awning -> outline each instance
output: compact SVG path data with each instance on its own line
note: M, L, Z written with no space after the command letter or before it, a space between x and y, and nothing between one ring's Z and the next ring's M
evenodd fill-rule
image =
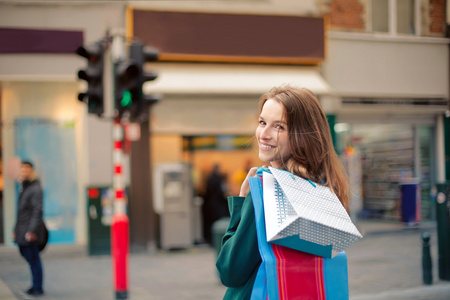
M302 87L307 88L319 95L330 93L331 89L327 82L322 78L317 67L293 66L263 65L227 64L177 63L154 63L146 65L150 68L146 71L156 71L159 75L157 79L144 84L144 93L146 94L158 92L168 94L263 94L273 87L288 84L297 87Z

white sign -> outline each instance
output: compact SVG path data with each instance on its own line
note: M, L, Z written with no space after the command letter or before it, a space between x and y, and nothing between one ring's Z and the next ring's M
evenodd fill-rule
M137 141L140 139L141 135L141 131L140 124L138 123L130 123L125 126L126 135L126 139L130 140L131 141Z

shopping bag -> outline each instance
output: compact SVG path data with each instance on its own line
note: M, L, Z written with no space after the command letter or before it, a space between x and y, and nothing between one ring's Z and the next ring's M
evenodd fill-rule
M261 177L250 178L250 184L254 208L259 251L262 258L262 262L258 270L252 292L251 299L256 300L266 299L271 300L303 299L320 300L340 300L348 299L348 284L347 259L344 252L339 253L335 258L325 258L278 245L268 242L266 238L266 232Z
M317 184L283 170L270 167L263 173L263 198L267 240L273 243L313 254L329 258L333 257L361 238L362 236L352 222L348 214L336 195L328 187Z

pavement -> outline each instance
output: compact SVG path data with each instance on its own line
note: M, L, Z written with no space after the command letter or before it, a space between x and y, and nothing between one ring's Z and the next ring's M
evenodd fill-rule
M418 226L408 227L397 221L377 220L360 220L356 224L365 237L347 249L350 300L450 300L450 281L443 281L438 278L437 255L437 239L435 222L424 222ZM218 280L215 265L216 254L214 249L205 244L188 249L174 251L161 251L157 250L129 254L129 299L152 299L156 300L187 299L222 299L226 289ZM38 299L115 299L113 284L112 265L111 257L107 255L95 256L88 256L86 246L51 246L43 252L42 258L44 267L45 295ZM30 277L27 264L19 255L17 248L10 246L0 246L0 299L4 300L29 299L21 292L29 287ZM422 279L422 244L421 235L425 230L431 234L431 248L433 267L433 285L424 285Z

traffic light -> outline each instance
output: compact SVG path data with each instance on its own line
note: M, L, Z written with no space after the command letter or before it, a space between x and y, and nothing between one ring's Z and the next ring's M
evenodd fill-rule
M104 112L104 104L103 81L103 53L104 51L102 43L98 42L87 46L81 46L76 50L76 54L80 55L88 60L88 65L86 69L82 69L78 71L78 78L86 81L88 86L86 92L78 94L78 98L80 101L87 102L88 106L88 112L101 116Z
M149 95L144 95L143 90L143 84L147 81L155 80L159 76L155 73L144 72L144 65L146 61L155 61L158 57L158 51L149 47L145 47L140 43L132 43L129 48L129 59L123 59L115 64L114 77L114 102L120 119L127 112L131 121L141 121L147 117L146 115L148 106L159 100L160 96L155 94Z
M158 74L154 72L144 72L144 66L145 62L156 61L158 58L159 53L155 48L147 47L140 43L134 43L130 45L129 52L130 60L138 66L139 70L138 77L134 85L129 90L132 98L131 119L137 120L141 120L148 117L147 115L148 107L158 101L162 97L158 94L153 94L145 95L143 92L143 86L145 82L155 80L158 76Z
M118 113L118 117L121 118L126 111L130 111L133 105L133 98L130 90L134 88L138 84L139 74L139 66L135 63L131 61L127 60L123 60L116 63L114 67L114 102Z

